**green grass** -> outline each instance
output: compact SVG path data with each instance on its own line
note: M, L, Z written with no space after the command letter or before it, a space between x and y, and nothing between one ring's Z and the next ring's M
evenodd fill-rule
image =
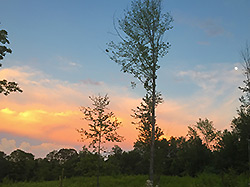
M195 178L187 176L183 177L171 176L161 176L160 181L160 187L217 187L221 187L219 186L226 187L247 187L248 181L248 177L245 175L239 175L239 176L228 174L224 175L206 174L202 174ZM105 176L100 178L100 186L103 187L145 187L146 180L148 179L148 176L139 175L137 176L127 176ZM96 177L75 177L68 179L64 179L63 183L63 187L96 187ZM59 181L37 182L26 182L12 183L7 181L0 185L0 187L59 187Z

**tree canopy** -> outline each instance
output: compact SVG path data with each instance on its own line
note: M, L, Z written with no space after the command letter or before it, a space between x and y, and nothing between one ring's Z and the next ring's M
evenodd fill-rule
M118 19L118 29L115 24L115 29L121 41L116 43L117 42L112 41L108 43L108 47L106 51L110 58L112 60L121 66L121 71L130 73L142 83L147 93L152 96L152 109L150 118L152 130L151 139L151 147L149 177L153 184L154 149L155 135L155 117L156 87L157 71L160 67L159 62L158 64L159 57L164 57L168 52L168 48L170 47L170 43L165 41L164 35L166 31L172 29L172 25L171 24L173 20L172 16L168 13L162 13L162 0L133 0L130 9L125 9L123 18ZM134 86L133 82L132 86Z
M5 80L0 80L0 93L2 93L7 96L8 95L12 92L22 92L21 88L20 88L16 82L10 82L4 79ZM1 45L0 46L0 60L3 60L6 54L8 53L12 53L12 50L6 46L8 45L6 44L10 44L9 40L8 39L8 32L5 30L0 30L0 44L3 44ZM0 67L2 67L2 65L0 62Z

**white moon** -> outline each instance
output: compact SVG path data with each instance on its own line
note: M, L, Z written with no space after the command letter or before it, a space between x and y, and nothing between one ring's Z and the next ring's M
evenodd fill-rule
M236 67L235 65L234 70L236 70L237 72L238 69L237 65Z

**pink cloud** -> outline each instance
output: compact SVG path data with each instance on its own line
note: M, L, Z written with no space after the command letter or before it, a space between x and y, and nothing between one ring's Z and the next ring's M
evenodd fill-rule
M50 143L44 143L37 145L32 145L29 143L24 141L18 146L15 140L11 139L12 140L5 139L7 138L2 138L0 141L0 150L5 152L6 154L10 154L13 150L20 149L26 152L31 153L37 157L35 158L43 158L50 152L54 150L58 150L62 148L72 148L74 147L66 145L60 144L62 145Z
M131 116L132 111L141 101L141 97L133 95L135 91L128 88L105 84L104 81L99 87L92 84L72 83L53 79L42 72L26 67L22 68L18 67L10 69L1 69L0 76L8 79L12 79L19 82L24 91L21 95L20 93L12 94L7 97L0 95L0 100L1 104L0 111L0 116L1 122L0 127L0 131L39 140L43 142L51 142L51 146L62 145L66 145L74 147L80 147L88 142L79 142L80 136L75 129L88 128L87 121L81 120L82 115L78 108L81 106L91 106L91 102L88 97L100 93L103 95L108 93L111 101L109 108L122 121L122 125L118 132L127 139L118 145L127 150L131 149L137 137L138 133L135 126L131 124L132 119ZM213 121L217 129L223 129L228 128L231 120L236 113L236 107L239 106L238 99L240 95L236 85L242 80L239 76L236 71L219 67L215 70L209 71L192 70L182 71L178 74L179 77L192 82L198 85L200 89L188 97L176 98L164 98L166 101L157 108L157 122L164 131L167 137L186 135L187 131L187 126L193 124L200 118L208 118ZM42 145L44 152L40 153L32 144L32 142L22 143L22 147L28 150L37 150L36 154L44 155L50 144L46 143ZM1 146L9 145L9 150L15 147L13 141L4 140ZM108 144L109 147L114 144Z

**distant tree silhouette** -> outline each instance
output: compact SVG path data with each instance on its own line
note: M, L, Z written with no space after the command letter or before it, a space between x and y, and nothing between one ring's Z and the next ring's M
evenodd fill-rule
M189 131L188 132L188 136L191 137L199 137L207 147L208 149L213 150L215 149L217 144L221 137L221 132L216 130L216 129L214 126L212 121L209 121L206 117L203 121L200 117L198 122L196 122L196 125L190 126L188 126Z
M242 62L243 68L243 72L245 76L245 80L243 81L244 85L243 87L239 87L240 90L242 90L243 94L240 98L241 105L239 109L237 110L238 116L233 119L232 124L232 133L236 134L237 136L237 142L238 156L237 160L238 160L241 166L241 169L245 168L246 169L248 165L249 165L249 171L250 169L250 165L248 163L250 162L250 147L249 143L250 139L250 90L250 46L247 42L245 48L241 51L241 55L243 63Z
M113 112L105 112L110 102L108 95L106 95L103 97L99 95L100 96L97 96L89 97L93 103L93 108L87 107L81 107L80 109L84 115L83 119L91 122L87 125L89 125L89 130L86 130L82 128L77 130L81 135L82 142L83 141L87 139L91 140L89 147L94 149L92 150L98 154L98 161L97 182L97 186L99 187L99 181L100 165L101 153L104 149L105 148L101 145L104 144L108 141L109 142L120 142L124 139L123 138L122 136L118 135L117 130L120 126L121 124L115 116Z
M10 164L11 170L9 176L16 181L23 181L32 179L34 177L35 163L34 156L33 154L24 152L23 150L17 149L10 154L7 159L11 162L11 166Z
M158 63L159 57L163 57L167 54L170 44L163 41L165 32L170 29L172 29L171 23L173 20L169 13L166 14L162 13L161 6L162 0L136 0L132 1L130 10L126 10L123 18L118 20L119 27L114 27L121 40L118 44L112 41L108 44L108 48L106 51L110 58L112 60L122 66L121 71L130 73L142 83L146 91L152 98L152 110L151 114L152 134L149 176L151 182L153 183L154 150L155 134L155 114L156 92L156 87L157 71L160 67ZM132 86L134 86L133 82Z
M243 68L243 72L245 76L246 79L242 82L246 85L243 87L239 87L240 91L241 89L245 95L243 95L240 99L240 100L242 104L241 109L249 110L250 100L250 46L247 42L245 47L241 52L241 54L243 62L242 64Z
M246 171L247 169L247 158L246 154L241 151L239 149L239 137L238 133L235 132L235 130L230 131L226 129L222 133L220 141L218 143L218 148L216 152L214 152L215 168L220 171L226 171L230 169L233 169L237 171ZM246 146L245 150L245 152L247 148Z
M0 93L2 93L7 96L8 95L12 92L22 92L22 91L16 82L10 82L4 79L5 80L0 80ZM4 60L3 59L7 53L12 53L12 50L5 45L10 43L7 36L8 34L6 30L0 30L0 43L4 45L0 45L0 60ZM1 62L0 64L0 68L2 66Z
M9 174L10 170L10 163L7 159L6 161L7 156L4 152L0 151L0 183L1 183L3 178L4 178Z
M108 158L106 162L107 166L106 164L106 169L105 173L109 173L111 175L119 175L123 173L122 167L123 163L122 165L122 160L124 152L118 145L114 145L112 148L112 152L111 153L108 157Z

